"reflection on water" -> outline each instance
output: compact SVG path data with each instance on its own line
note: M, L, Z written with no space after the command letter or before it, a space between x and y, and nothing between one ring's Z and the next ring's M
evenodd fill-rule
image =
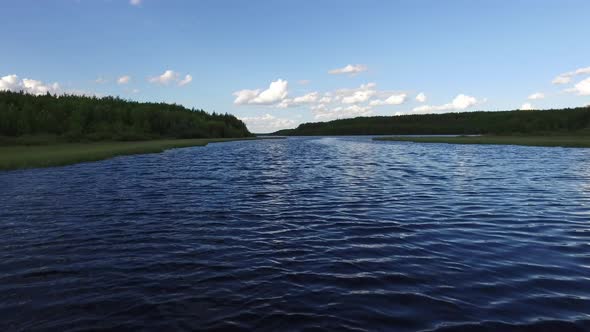
M135 329L154 330L318 330L359 331L390 330L404 331L427 330L588 330L590 318L590 150L580 149L373 142L367 137L316 137L266 141L225 143L56 168L0 173L0 330L20 330Z

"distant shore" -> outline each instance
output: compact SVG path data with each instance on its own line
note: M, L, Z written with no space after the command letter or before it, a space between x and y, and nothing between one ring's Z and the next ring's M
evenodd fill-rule
M477 144L500 145L517 145L530 146L553 147L565 147L586 148L590 148L590 136L443 136L419 136L415 137L401 136L392 136L390 137L376 137L372 140L381 141L399 141L421 143L436 143L459 144Z
M0 146L0 170L9 170L61 166L79 163L103 160L118 156L140 154L159 153L169 149L197 146L205 146L210 143L244 140L275 139L283 137L250 137L248 138L223 138L201 139L175 139L123 142L110 141L106 142L84 143L66 143L26 146L22 145Z

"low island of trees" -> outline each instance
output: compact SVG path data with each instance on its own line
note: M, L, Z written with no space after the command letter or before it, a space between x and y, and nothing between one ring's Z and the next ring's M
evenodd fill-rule
M286 136L301 135L432 135L571 135L590 135L590 106L577 108L531 111L466 112L458 113L365 117L336 120L328 122L309 123L301 124L296 129L281 130L273 134Z
M133 141L170 138L237 138L253 136L248 130L244 123L232 115L226 114L207 113L203 110L189 109L179 105L162 103L143 103L125 100L115 97L94 97L71 95L45 95L37 96L20 92L0 91L0 138L5 141L17 142L40 138L47 141L53 140L71 142L106 141Z

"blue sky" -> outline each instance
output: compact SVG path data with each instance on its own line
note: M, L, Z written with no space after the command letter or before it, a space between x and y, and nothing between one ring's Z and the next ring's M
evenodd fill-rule
M173 102L210 111L231 113L245 120L252 131L266 132L295 126L299 123L365 115L387 115L460 111L566 107L590 105L590 1L584 0L468 0L405 0L251 0L0 0L0 11L4 28L0 57L0 89L23 89L33 93L51 92L114 95L136 100Z

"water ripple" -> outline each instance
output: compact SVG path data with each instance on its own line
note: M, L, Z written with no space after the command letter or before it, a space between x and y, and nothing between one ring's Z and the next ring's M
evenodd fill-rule
M315 138L223 143L208 146L173 150L160 154L130 156L57 168L2 172L0 181L0 331L162 330L409 331L590 331L590 151L582 149L499 146L464 146L373 141L366 137Z

